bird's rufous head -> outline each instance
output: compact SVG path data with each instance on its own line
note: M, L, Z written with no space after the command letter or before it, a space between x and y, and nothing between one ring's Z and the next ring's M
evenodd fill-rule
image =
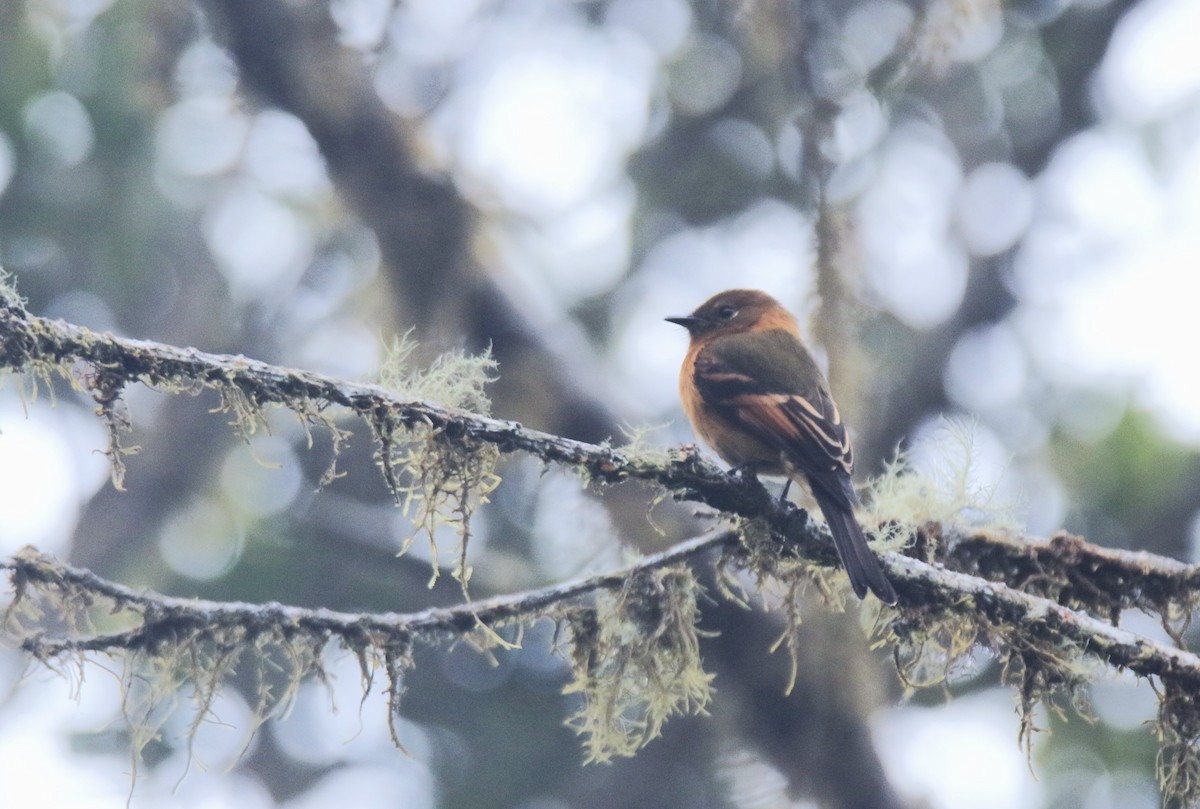
M670 322L683 326L695 341L720 335L777 328L795 331L796 327L794 317L772 297L762 291L749 289L733 289L716 294L698 307L689 316L665 318Z

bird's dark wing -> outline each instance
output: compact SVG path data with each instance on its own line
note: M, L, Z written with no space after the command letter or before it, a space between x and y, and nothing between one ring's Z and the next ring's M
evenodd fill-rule
M872 590L883 603L896 604L898 595L871 549L853 511L856 499L851 482L853 462L850 440L823 377L809 353L794 335L780 329L716 338L696 357L694 381L705 404L721 413L767 446L777 449L786 464L805 477L828 524L839 557L859 598Z
M716 339L697 356L694 382L705 403L731 418L764 443L779 449L782 456L834 501L849 506L856 500L849 480L853 465L852 446L837 408L812 357L794 335L782 330L745 333Z

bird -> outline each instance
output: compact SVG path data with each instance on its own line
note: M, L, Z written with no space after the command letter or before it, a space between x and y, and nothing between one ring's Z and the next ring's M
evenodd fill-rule
M697 435L737 472L788 477L780 500L784 500L793 479L806 482L827 523L839 558L856 596L862 600L870 590L884 604L896 604L897 593L871 548L853 510L859 501L852 485L853 457L851 441L824 377L801 337L795 317L773 297L757 289L731 289L714 295L688 315L664 319L687 329L691 341L680 371L679 384L682 406Z

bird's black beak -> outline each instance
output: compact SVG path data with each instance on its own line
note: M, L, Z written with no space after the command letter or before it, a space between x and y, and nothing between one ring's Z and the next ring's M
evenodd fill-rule
M694 316L683 316L679 317L669 317L664 319L667 321L682 326L690 331L696 326L703 322L702 319Z

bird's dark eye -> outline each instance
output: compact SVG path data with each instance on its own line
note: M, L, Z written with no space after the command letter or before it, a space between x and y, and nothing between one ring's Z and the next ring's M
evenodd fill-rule
M720 308L717 313L722 320L729 320L733 318L737 315L738 311L735 307L727 305Z

